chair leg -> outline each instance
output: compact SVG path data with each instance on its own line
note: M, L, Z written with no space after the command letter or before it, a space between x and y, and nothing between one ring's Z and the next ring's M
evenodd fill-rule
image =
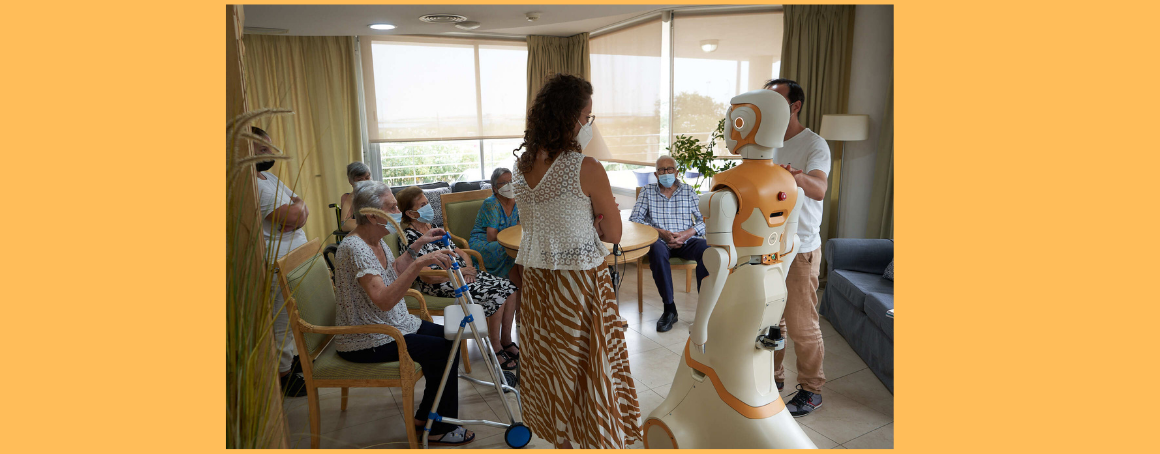
M319 397L317 388L312 387L308 387L308 402L310 421L311 449L319 449L320 445L320 418Z
M404 383L402 387L403 413L403 418L405 425L410 449L419 449L418 434L413 424L414 416L414 383Z
M691 293L694 273L694 269L690 268L685 269L686 282L686 286L685 293Z
M347 409L348 397L348 392L349 388L343 387L341 390L341 411L345 411Z
M466 373L470 374L472 371L467 345L467 339L462 339L460 349L461 358L461 362L463 363Z
M636 263L637 273L637 280L638 302L638 312L643 314L643 268L644 264L642 259L638 259Z

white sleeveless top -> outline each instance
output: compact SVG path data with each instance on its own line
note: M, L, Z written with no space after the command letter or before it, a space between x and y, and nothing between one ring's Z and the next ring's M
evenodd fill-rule
M594 217L591 199L582 192L580 180L580 170L585 155L574 152L564 152L557 157L536 187L532 189L517 168L513 175L516 205L520 207L522 239L515 263L527 267L554 270L587 270L602 265L609 252L600 240L593 225Z

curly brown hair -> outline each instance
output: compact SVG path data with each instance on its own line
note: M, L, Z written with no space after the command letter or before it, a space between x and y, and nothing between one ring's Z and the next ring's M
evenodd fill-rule
M524 142L512 152L514 156L521 148L526 151L517 157L517 169L522 173L530 172L536 159L536 152L542 150L547 152L547 162L552 163L561 153L569 151L581 152L582 150L572 133L575 123L580 120L580 114L590 101L593 91L591 83L580 77L564 74L553 74L546 82L536 96L527 116Z

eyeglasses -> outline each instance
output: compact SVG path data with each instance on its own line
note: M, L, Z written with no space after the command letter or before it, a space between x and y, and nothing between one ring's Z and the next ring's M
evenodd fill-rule
M666 167L662 168L658 168L657 170L659 174L675 174L677 170L676 168L672 167Z
M590 126L595 123L594 122L596 118L597 117L593 114L586 117L587 121L584 125L585 126Z

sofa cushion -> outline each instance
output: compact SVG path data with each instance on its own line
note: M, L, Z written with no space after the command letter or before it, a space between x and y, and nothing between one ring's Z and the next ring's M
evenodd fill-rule
M485 189L484 184L486 188L490 188L489 180L478 180L476 181L464 181L456 182L451 185L452 192L460 192L473 191L483 189Z
M849 270L833 270L829 276L826 291L834 291L852 304L857 311L864 311L863 303L866 295L870 293L882 293L893 294L893 282L883 279L881 275Z
M411 186L417 186L421 189L450 188L450 184L443 182L434 182L436 183L431 183L412 185L392 186L391 188L392 194L396 194L401 190Z
M884 278L890 280L890 281L894 281L894 262L892 261L887 267L883 275Z
M893 329L894 319L887 316L886 312L894 307L892 294L880 293L869 293L864 300L864 310L870 320L876 325L893 341Z

